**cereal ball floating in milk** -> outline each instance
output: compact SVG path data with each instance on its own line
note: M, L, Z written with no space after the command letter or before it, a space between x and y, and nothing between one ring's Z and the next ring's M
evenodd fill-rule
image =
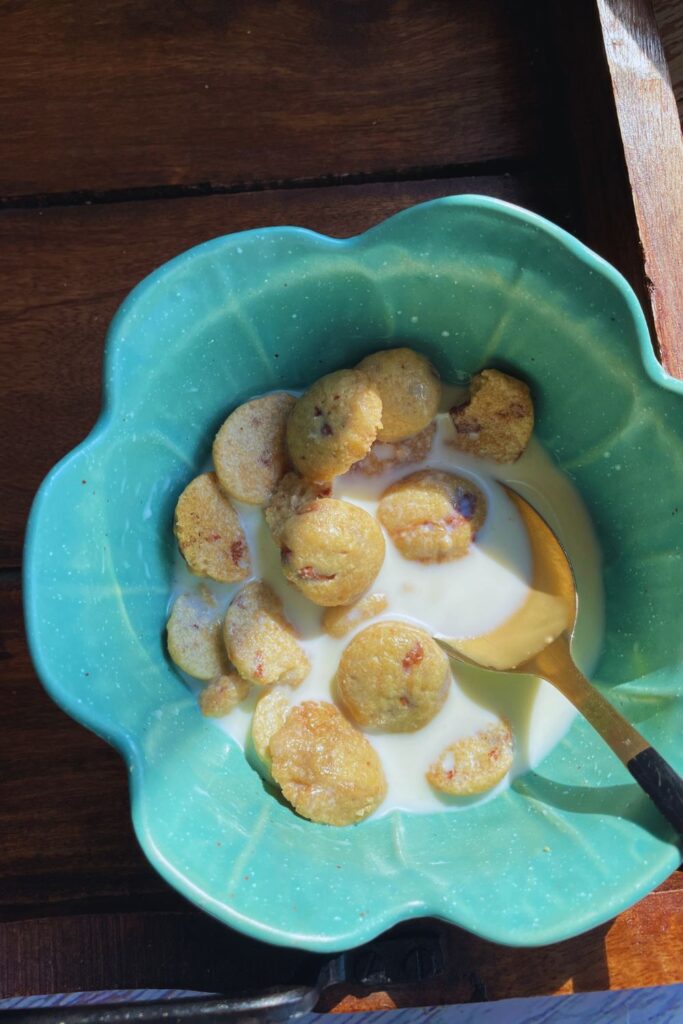
M295 472L289 472L280 481L276 487L270 501L264 510L265 518L274 540L279 544L286 521L293 515L301 511L313 502L317 498L331 496L331 485L327 483L317 483L307 480Z
M292 627L283 614L281 601L266 583L255 580L243 588L232 601L226 613L223 629L223 636L228 655L242 677L259 686L269 686L279 683L297 687L309 673L310 663L303 649L297 640Z
M403 622L383 621L369 626L354 637L343 652L334 681L339 698L351 718L360 726L392 732L413 732L423 727L438 713L446 699L451 679L448 659L429 634L417 627Z
M262 695L257 702L252 718L250 736L252 748L258 759L260 767L268 777L271 773L270 742L273 736L283 725L291 709L292 689L287 686L276 686Z
M205 681L213 679L229 671L230 667L222 635L222 624L221 617L213 602L196 593L187 593L179 596L175 601L166 627L168 653L178 667L194 678Z
M443 562L462 557L467 553L486 517L486 498L478 486L466 477L438 470L425 469L411 474L391 486L384 492L378 508L378 517L394 544L406 559L423 562Z
M426 776L431 785L438 790L450 795L465 796L480 794L492 788L502 780L511 768L513 760L513 739L509 724L500 722L447 746L430 767Z
M398 442L393 443L378 441L374 443L366 457L352 467L353 471L369 476L374 476L394 469L399 466L420 462L426 458L430 452L436 430L436 421L432 421L429 425L417 434Z
M452 407L450 413L455 430L454 446L463 451L501 463L512 463L520 457L528 444L534 425L534 411L528 384L497 370L490 369L483 371L471 379L468 399Z
M273 778L280 786L285 797L299 814L315 822L340 826L353 824L369 816L380 805L386 793L386 782L379 757L367 739L350 724L332 703L307 701L289 711L284 723L270 739L269 748Z
M251 689L250 684L235 671L231 671L211 681L201 692L199 696L199 703L202 713L207 717L223 717L228 714L242 701L247 697Z
M281 562L284 575L313 603L327 607L348 604L354 601L369 587L381 568L385 553L385 541L380 526L370 513L351 503L331 498L320 498L286 521L280 538Z
M323 627L330 636L340 638L365 621L381 614L388 606L388 600L385 594L379 593L365 595L351 605L339 607L327 607L324 613L322 621Z
M204 473L194 479L183 491L176 506L174 529L179 548L191 572L199 576L208 577L220 582L230 583L242 580L249 576L251 563L246 537L238 516L230 501L221 491L215 473Z
M289 458L286 443L286 428L287 418L296 401L294 397L284 392L277 392L243 403L231 413L220 428L214 440L212 454L216 472L221 488L234 499L248 504L263 505L271 498L274 488L288 468Z
M382 402L377 392L362 373L355 370L339 370L317 380L296 403L289 416L287 427L287 441L293 465L301 475L311 480L328 481L344 473L355 463L367 454L382 425Z
M375 353L363 359L356 368L364 373L379 395L382 402L382 425L377 437L380 442L398 442L417 434L430 424L438 410L441 398L441 385L437 371L425 357L407 348L398 348Z

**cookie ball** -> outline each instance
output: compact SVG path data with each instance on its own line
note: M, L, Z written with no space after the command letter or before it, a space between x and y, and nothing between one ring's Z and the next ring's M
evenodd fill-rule
M437 413L441 399L441 385L437 371L425 357L407 348L397 348L372 354L359 363L357 369L364 373L379 395L382 403L382 425L377 438L382 442L398 442L417 434L429 425Z
M359 507L348 502L330 498L322 498L317 500L286 521L280 540L282 569L287 579L315 604L325 606L345 605L355 601L370 585L380 570L385 555L385 545L381 528L373 516Z
M355 370L340 370L320 378L296 403L290 414L287 427L287 443L294 468L309 480L328 481L344 473L355 463L367 454L382 425L382 402L377 392L364 375Z
M269 501L277 484L288 468L289 459L286 441L286 425L288 416L296 401L294 397L284 392L277 392L243 403L231 413L218 431L213 444L213 460L218 480L223 491L236 500L253 505L262 505Z
M336 607L328 607L324 612L322 621L323 627L328 634L336 638L341 638L363 622L375 617L385 611L388 606L388 600L385 594L379 593L365 595L350 606Z
M250 555L246 537L238 516L230 501L221 491L215 473L205 473L195 478L183 491L176 505L174 531L181 552L191 572L196 575L211 578L219 582L232 583L248 578L251 570Z
M532 434L534 423L534 409L528 384L497 370L487 369L472 378L467 400L451 408L450 413L455 430L454 446L463 451L501 463L512 463L522 455Z
M238 673L231 671L211 681L201 692L199 696L199 705L203 715L207 717L223 717L228 714L242 701L247 697L250 691L250 684L240 677Z
M214 604L197 593L181 594L175 601L166 627L168 653L177 666L192 677L201 680L211 680L229 671L230 667L222 635L221 617Z
M310 663L293 630L283 613L281 601L267 584L261 581L253 581L240 591L227 610L223 628L223 637L228 655L241 677L258 686L270 686L278 683L296 687L309 673Z
M291 709L292 691L288 686L277 686L262 695L257 702L252 719L251 728L251 741L253 750L257 757L262 768L269 774L271 766L270 747L271 738L283 725Z
M438 713L446 699L451 678L448 658L425 630L402 622L384 621L369 626L354 637L343 652L335 678L336 689L343 706L359 726L391 732L411 732L422 728Z
M502 722L486 728L469 737L464 738L446 747L430 767L426 776L430 784L436 789L449 795L468 796L485 792L497 785L509 771L512 765L514 749L512 733L508 724Z
M417 434L402 441L391 443L376 441L372 446L367 456L353 466L353 473L357 472L367 476L375 476L401 466L420 462L427 457L431 449L436 429L436 421L432 421L426 428Z
M351 725L334 705L324 702L307 701L292 709L281 728L277 730L270 740L271 771L283 794L299 815L319 823L340 826L357 823L375 811L386 795L386 782L379 757L367 739Z
M465 556L485 520L487 505L483 492L469 478L437 470L421 470L400 480L385 491L379 504L377 515L396 547L406 559L423 562L439 562L448 561Z
M282 479L276 487L270 501L265 509L265 517L274 541L279 544L285 524L290 517L301 511L320 497L326 497L331 495L331 485L327 483L317 483L307 480L295 472L289 472Z

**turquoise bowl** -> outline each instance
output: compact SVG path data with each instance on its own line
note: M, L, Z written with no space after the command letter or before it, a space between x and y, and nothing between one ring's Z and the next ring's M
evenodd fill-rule
M683 764L683 631L680 627L681 540L683 479L683 384L666 376L653 355L644 318L632 291L615 270L565 232L531 213L484 197L443 198L402 212L358 237L340 241L295 228L254 230L209 241L171 260L136 287L115 315L107 338L103 413L89 437L52 470L35 499L28 530L25 563L26 620L34 662L48 692L68 713L118 748L129 767L134 828L150 863L183 895L233 928L269 942L318 951L340 950L364 942L400 920L431 914L502 944L543 945L601 924L658 885L680 862L672 832L600 739L580 719L544 761L494 800L458 813L415 815L399 813L337 830L303 821L269 795L230 738L204 718L165 655L164 626L173 558L172 514L179 491L208 456L214 431L231 408L253 394L280 387L303 387L323 373L356 363L366 352L402 341L429 355L446 380L459 381L483 366L496 365L530 380L535 393L539 437L583 495L602 543L607 617L605 647L595 676L614 702L681 771Z

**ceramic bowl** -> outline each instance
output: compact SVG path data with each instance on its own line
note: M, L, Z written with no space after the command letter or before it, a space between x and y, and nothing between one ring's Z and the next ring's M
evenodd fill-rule
M596 677L614 702L675 765L683 770L683 632L680 627L681 527L683 520L683 385L666 376L654 357L641 309L629 287L615 270L562 230L533 214L491 199L473 196L441 199L404 211L356 238L337 240L292 227L254 230L209 241L168 262L136 287L115 315L106 342L104 411L90 436L55 467L41 487L31 513L25 557L26 620L34 662L47 690L68 713L117 747L129 768L134 828L147 857L170 884L216 918L260 940L319 951L351 948L403 919L432 914L501 944L538 945L566 938L605 921L656 886L679 864L672 832L601 740L580 719L545 760L496 799L459 813L393 814L339 830L304 821L271 797L230 738L205 718L165 656L164 627L173 557L172 516L177 496L208 456L214 431L231 408L259 391L305 386L318 376L399 340L429 355L446 380L461 381L483 366L498 366L530 381L536 397L538 435L583 495L602 543L607 618L605 644Z

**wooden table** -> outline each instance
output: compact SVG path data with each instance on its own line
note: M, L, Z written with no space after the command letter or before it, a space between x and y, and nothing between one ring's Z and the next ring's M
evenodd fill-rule
M651 9L646 0L551 0L233 0L113 0L80 4L73 0L16 0L0 5L3 46L0 89L3 128L0 167L0 320L2 324L0 435L4 441L0 534L3 723L0 780L0 996L85 989L151 987L221 991L286 982L300 969L303 955L257 946L197 912L166 886L147 864L132 837L124 767L116 753L57 709L40 688L28 655L22 627L20 573L23 530L32 495L49 467L85 435L98 415L104 331L114 310L135 282L167 258L209 237L260 225L295 224L347 236L416 201L451 193L480 192L529 206L573 231L622 269L642 298L669 371L683 375L681 254L683 237L680 130L662 71L647 139L637 133L653 102L652 69L664 67ZM529 952L496 947L441 925L447 973L426 987L406 986L391 993L399 1006L649 985L683 980L683 888L680 873L614 921L580 938Z

